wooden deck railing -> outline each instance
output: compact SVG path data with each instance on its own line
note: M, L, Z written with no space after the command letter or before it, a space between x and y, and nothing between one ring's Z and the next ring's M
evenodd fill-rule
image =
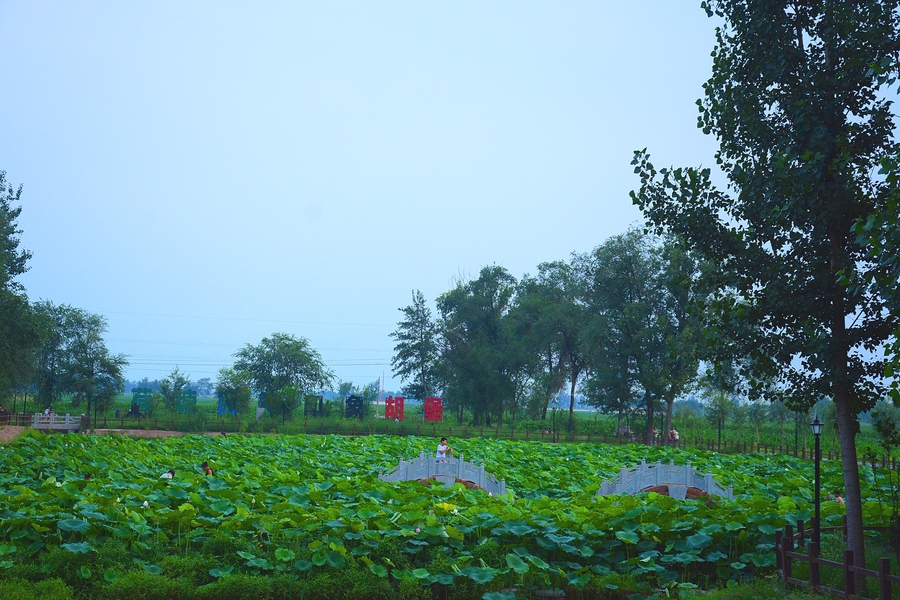
M854 564L854 555L852 550L846 549L843 554L842 563L821 558L818 544L812 541L806 542L807 530L805 530L803 521L798 521L796 533L793 526L787 525L784 531L775 531L776 566L779 574L785 582L843 598L855 597L861 600L876 600L865 596L858 595L857 582L866 577L873 578L878 582L879 600L891 600L893 584L900 584L900 576L890 574L890 560L886 558L878 558L878 570L871 570ZM823 585L820 571L822 566L841 570L843 578L843 590ZM792 561L798 561L809 565L808 579L794 578ZM846 520L842 526L821 528L820 532L839 531L846 537ZM868 531L885 531L888 527L864 527ZM794 548L803 549L805 545L805 552L799 552ZM813 518L811 532L816 527Z

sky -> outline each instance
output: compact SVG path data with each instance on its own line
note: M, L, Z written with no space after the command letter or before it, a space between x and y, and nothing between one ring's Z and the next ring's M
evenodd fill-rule
M22 192L21 247L33 252L29 272L19 278L31 299L67 304L106 316L108 349L129 356L128 379L162 378L176 366L198 380L234 363L233 353L277 331L306 337L339 379L362 385L384 377L384 389L400 389L390 367L400 308L410 304L413 289L430 301L486 266L498 264L520 279L540 264L590 250L642 220L627 193L640 185L630 165L634 150L648 148L656 165L714 165L715 140L697 130L697 100L710 73L715 24L694 0L555 2L54 2L3 0L0 5L0 168Z

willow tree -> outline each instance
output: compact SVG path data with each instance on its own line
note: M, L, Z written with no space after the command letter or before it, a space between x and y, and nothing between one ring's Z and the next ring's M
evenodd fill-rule
M823 397L834 398L840 436L850 544L859 565L863 559L862 513L855 437L859 412L872 408L884 392L883 363L877 351L898 323L885 309L883 296L868 283L867 272L876 265L852 232L853 222L876 211L888 196L888 187L877 168L881 160L897 151L891 105L882 92L884 65L894 65L900 49L900 13L897 0L711 0L702 4L710 15L721 19L713 56L713 71L700 102L699 126L720 142L715 160L728 179L728 191L714 187L709 169L654 169L646 152L638 152L634 161L642 186L632 197L655 230L675 232L715 265L719 293L708 309L718 335L712 338L721 354L741 358L754 398L773 380L781 387L792 409L805 410Z

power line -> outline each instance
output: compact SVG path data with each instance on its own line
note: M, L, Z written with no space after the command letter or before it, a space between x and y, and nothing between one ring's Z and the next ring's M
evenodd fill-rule
M222 317L203 315L176 315L152 313L122 312L118 311L99 311L103 314L126 315L133 316L196 319L230 321L256 322L271 323L284 323L308 325L360 326L373 327L395 327L396 324L387 325L385 324L363 323L335 322L302 321L269 319L260 319L236 317Z

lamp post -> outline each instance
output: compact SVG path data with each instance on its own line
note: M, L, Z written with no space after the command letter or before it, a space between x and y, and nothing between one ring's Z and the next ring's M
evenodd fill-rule
M820 466L821 459L820 444L820 436L824 428L824 423L820 421L816 415L813 422L810 423L810 427L815 439L815 456L814 460L815 468L815 523L813 533L813 541L816 545L817 549L820 542Z

